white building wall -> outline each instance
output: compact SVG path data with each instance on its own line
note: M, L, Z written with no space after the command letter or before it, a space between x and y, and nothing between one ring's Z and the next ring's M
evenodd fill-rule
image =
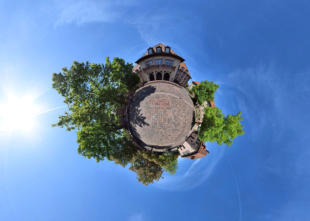
M184 143L178 150L181 156L182 156L192 153L196 151L188 142L184 142Z

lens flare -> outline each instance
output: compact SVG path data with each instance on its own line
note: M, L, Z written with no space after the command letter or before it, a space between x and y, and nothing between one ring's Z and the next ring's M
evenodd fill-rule
M5 132L10 132L18 130L19 131L30 131L35 127L36 118L40 112L40 106L36 104L33 96L25 96L19 97L12 95L8 95L6 103L0 104L0 131Z

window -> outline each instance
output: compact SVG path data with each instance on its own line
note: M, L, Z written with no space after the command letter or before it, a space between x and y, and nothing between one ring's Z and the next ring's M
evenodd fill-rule
M156 59L155 62L156 65L161 65L162 63L162 59Z
M157 47L156 49L156 53L161 53L162 52L162 48L161 47Z
M165 53L170 53L170 47L166 47L165 49Z
M165 63L167 66L172 66L173 64L173 60L167 59L166 58Z
M153 49L151 48L148 49L148 53L149 55L153 54Z
M149 77L150 81L154 81L155 80L154 75L152 72L150 75L149 73Z
M159 71L156 75L156 80L162 80L162 75Z
M169 81L170 79L170 74L169 73L165 73L164 76L164 80L165 80Z
M154 61L150 60L146 62L146 66L148 67L152 65L154 63L152 62Z

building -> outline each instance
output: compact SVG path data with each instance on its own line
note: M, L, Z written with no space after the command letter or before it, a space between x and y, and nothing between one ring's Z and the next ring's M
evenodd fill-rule
M191 78L190 74L187 67L184 62L184 58L176 54L171 48L160 43L152 47L148 48L147 52L140 58L136 61L137 65L132 69L140 78L142 85L150 81L160 80L164 80L173 82L178 84L186 88L187 83Z
M201 158L208 153L203 142L200 141L197 134L197 128L202 121L201 117L201 113L195 113L196 109L190 96L187 86L191 77L183 58L175 53L171 48L160 43L147 49L146 53L136 61L136 65L132 70L140 77L140 86L130 98L125 111L125 124L133 139L138 146L146 150L154 152L159 152L178 151L182 157L193 159Z
M207 155L209 152L206 148L205 144L199 140L198 135L197 133L193 132L186 140L184 143L178 150L181 156L184 157L192 159L196 159L201 158Z
M209 155L209 151L206 148L205 144L202 142L201 142L199 147L196 151L191 153L191 154L187 156L182 156L193 160L195 159L198 159L203 157L207 155L208 153Z

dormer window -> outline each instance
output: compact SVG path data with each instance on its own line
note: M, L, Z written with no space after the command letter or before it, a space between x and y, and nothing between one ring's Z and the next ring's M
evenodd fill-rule
M170 47L166 47L165 49L165 53L170 53Z
M157 47L156 49L156 53L161 53L162 52L162 48L161 47Z
M149 48L148 51L148 55L154 54L153 53L153 48Z

